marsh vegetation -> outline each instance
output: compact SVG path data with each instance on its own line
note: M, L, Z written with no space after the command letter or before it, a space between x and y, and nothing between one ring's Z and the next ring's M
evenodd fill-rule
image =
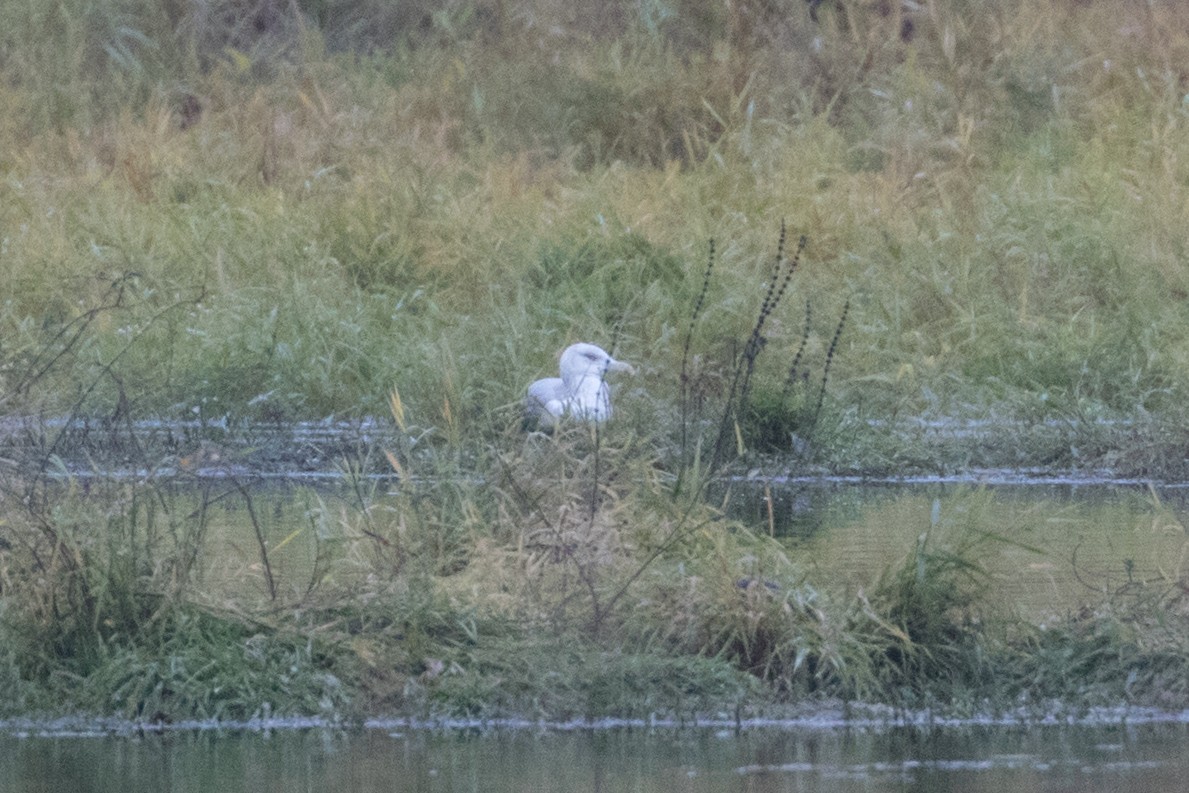
M914 544L868 585L846 591L812 580L778 538L725 516L707 484L726 473L953 471L988 465L1099 470L1164 480L1184 477L1188 274L1184 236L1189 12L1174 3L976 2L667 3L453 2L0 2L0 402L0 677L12 711L80 709L150 719L251 716L267 706L289 713L639 714L767 707L811 696L969 708L1126 701L1184 705L1189 639L1180 566L1044 627L987 611L982 549L996 542L972 510L939 503ZM352 497L309 502L301 534L269 537L241 461L251 457L254 427L328 418L384 421L377 444L334 451ZM524 384L554 371L559 350L577 340L596 341L640 370L617 390L614 422L525 436L519 426ZM212 503L242 502L247 542L231 572L211 569ZM135 477L78 477L80 425L97 468L114 459ZM145 438L133 428L150 417L188 428ZM941 435L921 428L981 423L993 432ZM286 572L282 553L301 547L301 564ZM195 476L199 457L223 476Z

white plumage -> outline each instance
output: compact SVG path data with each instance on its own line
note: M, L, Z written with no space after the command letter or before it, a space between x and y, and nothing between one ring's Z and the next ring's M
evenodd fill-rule
M548 429L555 427L561 418L567 415L582 421L601 422L609 418L612 412L609 388L603 377L610 371L635 371L629 364L616 360L600 347L589 343L577 343L565 349L559 359L560 376L537 380L529 386L525 402L526 417L535 422L539 428Z

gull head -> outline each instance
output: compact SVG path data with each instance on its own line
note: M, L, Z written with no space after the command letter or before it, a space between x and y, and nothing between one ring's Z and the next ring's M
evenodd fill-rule
M615 359L604 350L596 345L590 343L580 342L570 346L561 354L559 367L562 379L571 393L577 393L592 384L601 384L606 374L613 371L634 372L633 366Z

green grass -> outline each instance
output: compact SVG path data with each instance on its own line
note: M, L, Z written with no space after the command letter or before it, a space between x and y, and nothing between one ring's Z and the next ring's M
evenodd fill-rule
M844 302L852 300L851 320L839 346L830 396L872 418L923 413L1038 417L1180 415L1185 325L1176 306L1186 288L1180 236L1180 100L1164 62L1184 44L1163 30L1176 10L1128 11L1126 34L1116 35L1098 10L1016 2L919 12L910 43L856 5L831 4L816 25L797 7L772 22L771 36L794 42L816 35L817 50L787 52L766 39L715 41L715 25L676 5L664 23L633 10L612 30L576 26L552 42L526 21L552 19L551 3L525 3L492 41L486 13L458 5L409 30L391 13L359 3L274 25L251 42L211 17L174 19L150 6L60 3L41 11L6 3L5 99L30 109L4 127L1 276L10 287L3 306L5 381L11 387L21 352L100 302L113 280L135 272L127 304L88 335L88 354L71 357L6 410L66 410L65 395L102 371L147 386L127 395L138 415L182 414L198 405L217 413L313 418L382 412L382 395L394 382L429 411L445 373L471 415L511 401L568 338L619 339L619 353L655 371L674 369L708 239L718 240L720 264L695 341L707 364L730 368L731 342L746 334L779 221L810 238L802 274L767 332L772 349L791 358L801 339L800 305L815 307L808 349L821 354ZM739 86L731 66L775 58L797 79L780 81L766 68ZM114 397L109 377L83 408L102 413ZM184 93L197 98L203 111L183 124ZM192 58L164 57L180 41ZM658 410L672 395L649 388Z
M1172 6L964 1L881 15L852 0L775 9L680 2L571 7L549 0L494 4L299 2L259 21L224 15L233 3L0 2L0 322L0 414L85 417L131 447L126 456L151 468L162 461L120 434L129 417L230 419L230 424L387 415L393 387L408 413L393 459L429 480L387 500L361 490L352 510L317 524L316 568L303 595L275 595L303 616L280 617L254 593L213 594L190 575L206 527L200 514L180 519L156 480L130 485L110 515L76 492L46 489L40 475L62 451L49 436L15 467L0 459L6 506L0 524L4 632L20 640L0 654L0 681L14 682L16 709L55 705L76 689L119 693L72 704L133 715L251 715L265 699L303 712L387 707L477 714L514 710L565 713L697 708L740 699L821 694L899 700L1011 698L1027 680L1063 696L1054 670L1071 659L1093 667L1097 696L1116 696L1129 675L1158 688L1185 650L1180 623L1161 644L1136 640L1128 627L1171 606L1166 592L1034 633L970 621L978 571L963 540L923 544L867 594L829 592L807 579L779 545L725 520L700 499L706 478L744 449L843 473L958 469L974 465L1112 466L1121 473L1182 476L1189 337L1185 227L1184 11ZM640 371L619 383L615 429L593 439L579 428L547 442L517 434L523 385L555 370L558 350L578 339L600 342ZM895 428L901 418L1001 420L1005 429L972 445ZM809 242L779 304L761 308L773 285L777 235ZM529 673L578 634L588 643L547 682ZM669 688L663 669L676 662L691 689Z

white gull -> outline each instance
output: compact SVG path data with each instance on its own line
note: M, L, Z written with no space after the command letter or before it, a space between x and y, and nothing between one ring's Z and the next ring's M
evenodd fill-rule
M603 422L611 416L610 390L603 377L610 371L634 372L633 366L614 359L603 349L591 343L576 343L565 349L560 358L559 367L561 376L537 380L529 386L525 402L526 419L543 429L551 429L557 425L562 417L567 415L579 420L591 422Z

